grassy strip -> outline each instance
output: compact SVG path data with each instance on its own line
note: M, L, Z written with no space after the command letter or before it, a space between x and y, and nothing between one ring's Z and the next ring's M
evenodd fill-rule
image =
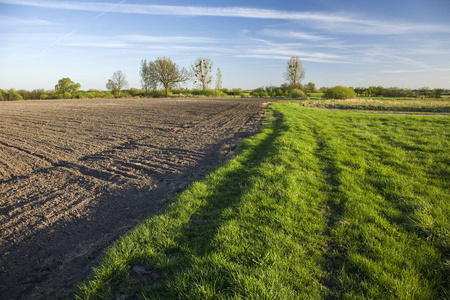
M355 298L366 297L378 299L433 299L448 297L450 234L449 228L450 206L448 199L450 172L450 134L448 130L450 122L447 118L436 118L397 116L373 116L322 111L314 112L305 110L301 118L314 130L322 160L326 162L328 182L333 186L329 204L334 209L330 231L331 243L336 253L329 254L334 268L339 274L333 284L333 295L339 298Z
M325 194L320 190L324 183L317 175L319 171L310 141L293 140L290 136L280 137L287 127L279 118L256 136L247 140L240 146L244 149L240 155L215 171L202 181L194 184L162 215L152 218L120 241L106 253L101 266L82 287L78 296L83 299L94 299L120 294L133 294L144 295L149 298L199 298L203 299L238 298L271 298L290 299L300 297L320 298L327 290L319 283L324 274L322 267L325 242L322 236L326 223L319 209L320 202L324 202ZM145 266L149 273L147 282L143 282L132 268L136 266ZM282 155L285 149L295 149ZM296 135L295 131L286 134Z
M450 205L448 201L450 170L450 121L446 118L366 115L312 110L288 103L279 103L271 106L275 119L259 134L243 142L241 154L189 188L162 214L151 218L107 250L100 266L80 288L77 294L78 299L94 299L133 294L143 299L165 298L236 299L268 299L375 298L428 299L448 297L450 236L449 229Z
M438 100L426 99L422 100L418 99L411 100L395 99L374 100L372 99L348 99L346 100L309 100L301 102L301 106L331 109L360 110L379 111L415 112L446 113L450 113L450 101L446 100Z

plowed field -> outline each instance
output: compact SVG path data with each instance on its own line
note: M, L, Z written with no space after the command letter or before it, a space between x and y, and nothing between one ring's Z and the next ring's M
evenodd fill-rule
M0 295L6 299L50 299L61 296L85 275L96 262L100 251L122 234L148 216L165 207L173 194L182 190L192 181L200 177L223 158L239 140L256 133L263 115L262 100L248 100L138 99L134 100L75 100L0 102Z

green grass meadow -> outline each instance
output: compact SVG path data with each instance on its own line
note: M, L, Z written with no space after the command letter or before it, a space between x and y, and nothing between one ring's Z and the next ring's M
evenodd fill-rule
M270 104L271 120L259 134L242 142L239 154L187 189L162 213L150 218L125 236L105 252L99 267L77 288L76 299L98 299L133 296L138 299L440 299L450 299L450 119L446 117L396 116L310 109L293 102Z

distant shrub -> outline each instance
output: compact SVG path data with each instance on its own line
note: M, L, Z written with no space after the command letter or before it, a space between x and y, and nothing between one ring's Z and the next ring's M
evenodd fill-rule
M236 96L240 95L243 91L242 88L234 88L230 90L227 90L229 91L225 94L232 96Z
M301 90L299 89L295 89L293 90L289 93L289 97L294 98L306 98L306 94Z
M269 97L269 93L266 91L261 91L259 92L258 93L258 97L263 98Z
M21 94L22 99L26 100L29 99L30 99L30 92L22 89L21 90L17 90L17 92L20 96Z
M100 97L107 99L115 98L114 97L114 96L111 92L107 91L109 92L103 92L102 96Z
M118 98L132 98L132 97L129 93L125 92L120 92L120 94L115 97Z
M48 95L44 93L45 94L41 94L40 97L41 100L44 100L49 98L49 95Z
M140 96L144 96L145 92L146 91L142 89L132 88L131 88L128 93L134 98L136 98L138 96L140 99Z
M227 97L227 94L226 94L219 90L211 90L210 97L218 98L219 97Z
M165 91L163 90L153 90L149 92L149 96L155 98L161 98L165 97Z
M444 93L444 89L436 89L432 90L432 91L430 95L433 98L437 98L435 99L442 98L442 94Z
M74 92L72 95L73 98L79 99L86 98L86 93L82 91L76 91L78 92Z
M4 99L3 94L1 90L0 93L0 101L5 101L5 97Z
M63 92L65 93L58 93L54 95L53 95L52 99L70 99L72 98L72 94L68 92Z
M22 96L13 90L12 89L8 91L8 99L9 101L22 100L23 98Z
M191 91L191 94L195 96L213 97L216 98L221 97L225 97L228 95L226 94L220 90L204 89L206 90L200 89L195 89Z
M355 93L352 89L342 86L334 86L336 87L329 88L324 94L323 98L328 99L351 99L356 98L356 94Z

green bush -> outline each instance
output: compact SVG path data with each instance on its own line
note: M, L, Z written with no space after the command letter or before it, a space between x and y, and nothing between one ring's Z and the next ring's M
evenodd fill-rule
M323 98L328 99L351 99L356 98L356 94L355 93L352 89L342 86L334 86L336 87L329 88L324 94Z
M121 91L119 95L116 96L116 98L132 98L132 97L129 93Z
M299 89L295 89L290 92L289 97L294 98L306 98L306 94L301 90Z
M156 98L161 98L165 97L165 90L153 90L149 92L149 97Z
M194 89L190 91L191 94L195 96L199 96L202 95L203 91L202 89Z
M266 91L261 91L258 93L258 97L263 98L269 97L269 93Z
M22 100L23 98L22 96L13 90L11 90L13 89L9 90L8 95L8 100L12 101L17 100Z
M110 99L114 98L114 96L111 92L107 91L108 92L104 92L101 97L106 99Z
M206 90L198 89L193 89L191 92L192 95L197 96L212 97L216 98L221 97L225 97L228 95L223 92L219 90L205 89Z

